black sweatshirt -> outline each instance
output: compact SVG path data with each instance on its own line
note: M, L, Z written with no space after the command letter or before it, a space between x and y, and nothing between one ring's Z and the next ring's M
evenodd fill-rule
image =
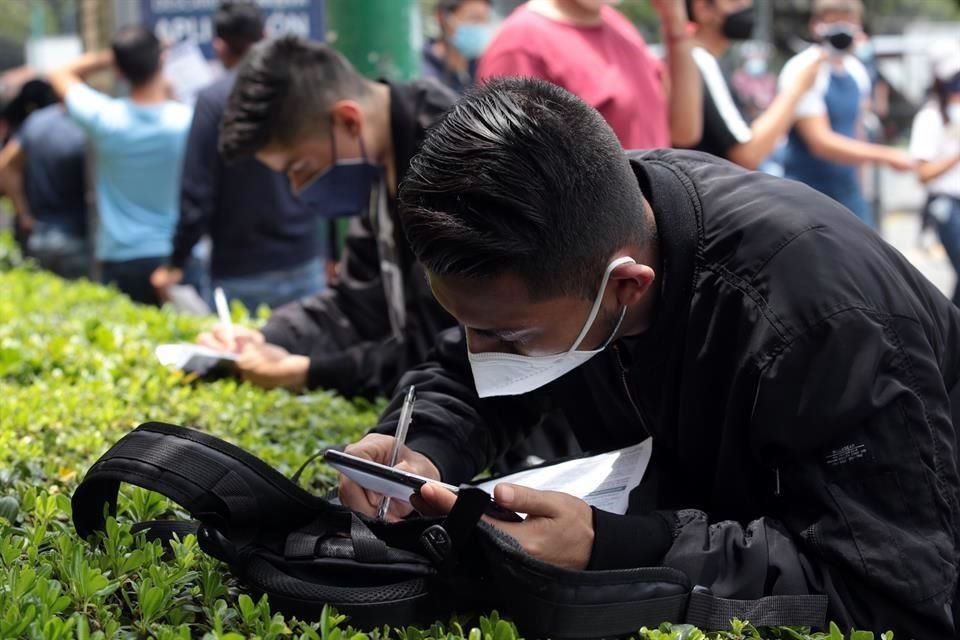
M416 383L419 397L407 444L434 460L445 482L457 484L481 471L550 410L566 417L584 450L614 449L653 436L652 501L622 516L596 511L591 569L667 564L721 597L750 600L766 595L820 593L829 596L829 616L842 626L895 631L897 637L952 638L960 529L957 441L949 391L960 405L960 312L900 254L841 205L798 183L744 171L727 162L696 152L658 151L630 154L637 178L655 213L662 259L658 305L651 329L641 336L624 338L573 372L529 395L481 400L477 397L460 329L444 332L430 361L403 376L398 389ZM380 432L391 433L403 398L395 397L381 419Z
M254 158L247 158L227 164L218 153L219 124L235 79L235 73L230 71L198 94L186 149L181 184L180 215L175 234L171 265L184 268L194 246L205 233L212 238L211 274L214 279L245 276L296 267L325 254L326 248L321 240L318 218L305 208L293 194L286 176L271 170Z

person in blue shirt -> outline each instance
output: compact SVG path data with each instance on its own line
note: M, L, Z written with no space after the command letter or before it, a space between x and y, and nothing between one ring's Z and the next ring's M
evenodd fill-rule
M324 287L324 233L320 218L291 191L286 176L269 168L250 156L228 163L218 153L219 125L236 78L236 68L251 46L264 37L264 15L254 1L227 1L221 3L214 17L214 48L227 73L198 94L188 141L180 190L180 214L169 259L153 273L151 280L163 298L169 287L181 281L193 248L205 233L212 239L211 285L223 288L227 298L239 300L252 311L262 304L274 308L320 292Z
M25 250L40 266L66 278L77 278L90 275L86 197L86 138L83 131L67 115L62 105L53 104L32 112L26 119L13 138L0 152L0 174L16 173L19 179L14 182L16 193L9 193L15 205L19 229L25 234Z
M478 60L491 40L494 33L492 0L438 0L436 11L436 17L441 37L426 42L423 51L423 76L436 79L458 94L462 94L474 85Z
M863 6L861 0L814 0L812 7L811 31L819 42L793 57L785 66L780 77L781 91L796 84L798 74L815 58L827 54L813 87L801 99L796 110L796 122L789 135L784 162L785 177L802 182L841 203L866 223L875 226L874 214L863 195L857 166L867 163L881 163L902 171L913 169L914 161L905 151L861 141L863 109L871 94L871 84L868 71L853 54L853 45L862 32Z
M178 200L181 165L193 111L185 105L171 100L161 67L161 45L155 35L144 26L127 26L116 32L109 51L86 54L48 76L54 90L65 103L69 115L86 133L93 149L96 179L96 201L99 219L95 241L95 257L100 262L101 281L113 284L137 302L158 305L160 301L150 282L150 275L171 254L173 234L178 216ZM90 87L82 79L89 74L114 66L130 86L129 97L113 98Z

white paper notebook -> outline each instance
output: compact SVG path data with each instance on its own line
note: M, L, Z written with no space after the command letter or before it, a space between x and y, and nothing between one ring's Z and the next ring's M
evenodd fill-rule
M602 510L623 515L628 507L630 492L639 485L648 466L652 453L652 439L648 438L639 444L614 451L527 470L479 483L479 487L492 494L494 487L501 483L511 483L540 490L561 491L582 499L590 505Z
M223 352L192 344L164 344L156 347L155 354L160 362L166 366L177 368L189 372L204 375L219 366L227 366L237 360L237 355L229 352Z

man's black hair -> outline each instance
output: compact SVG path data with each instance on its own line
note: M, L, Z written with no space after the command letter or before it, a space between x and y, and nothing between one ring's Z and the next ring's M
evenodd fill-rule
M263 12L257 4L251 0L222 0L213 18L214 30L216 37L224 41L232 54L237 57L241 57L257 42L263 38L265 25L265 20Z
M40 79L31 79L22 86L17 94L0 112L0 116L7 121L11 131L16 131L31 113L57 102L57 97L51 86L47 81Z
M111 44L115 62L121 73L134 87L142 85L152 79L160 68L160 55L161 47L158 39L151 30L141 25L131 25L122 28L114 34Z
M602 273L617 249L629 244L643 245L649 236L644 217L645 204L636 177L616 136L598 112L567 91L542 80L526 78L498 78L467 95L429 132L399 189L400 213L412 250L430 273L478 280L512 272L523 279L535 300L560 295L595 296Z
M339 100L364 98L369 92L367 82L340 53L323 44L289 35L255 45L239 66L236 79L221 122L219 144L221 154L229 160L252 155L270 143L292 144L304 135L314 135L328 131L330 108Z

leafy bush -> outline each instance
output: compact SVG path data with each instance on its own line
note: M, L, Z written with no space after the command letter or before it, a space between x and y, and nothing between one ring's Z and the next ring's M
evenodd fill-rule
M110 519L100 547L94 549L76 536L70 521L70 495L87 467L117 439L141 422L155 420L198 426L249 450L289 474L308 456L326 446L355 439L374 423L378 407L364 402L350 402L325 391L300 398L283 391L265 391L227 379L204 385L157 365L151 349L158 343L191 339L207 321L135 305L111 290L88 283L69 283L21 264L8 242L0 238L0 259L8 269L0 272L0 625L0 638L155 638L162 640L261 638L348 639L371 638L509 640L518 637L513 626L493 613L471 628L455 621L425 629L382 629L358 633L338 614L325 610L320 622L309 624L274 613L265 599L255 600L240 591L221 564L201 552L192 536L173 546L172 558L163 559L160 546L132 536L130 522L163 516L172 506L158 495L139 490L123 492L117 521ZM748 625L737 623L729 633L707 636L685 625L640 632L650 640L761 637ZM314 465L309 482L318 489L331 486L332 478L322 465ZM795 631L771 631L772 637L807 638ZM249 321L242 309L235 308L237 321ZM841 633L811 636L839 640ZM856 640L874 637L854 634Z

